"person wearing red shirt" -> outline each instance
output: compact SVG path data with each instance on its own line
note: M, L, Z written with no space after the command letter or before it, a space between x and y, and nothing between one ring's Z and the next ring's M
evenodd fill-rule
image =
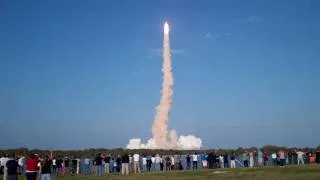
M25 163L26 167L26 179L29 180L35 180L37 179L38 169L38 165L39 159L33 154L31 154L28 159L27 159Z

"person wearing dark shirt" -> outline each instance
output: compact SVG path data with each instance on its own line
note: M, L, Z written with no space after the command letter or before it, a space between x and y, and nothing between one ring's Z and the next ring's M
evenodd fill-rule
M316 153L316 163L320 164L320 150L317 150Z
M51 173L52 165L52 161L47 155L42 163L41 174L41 180L51 180Z
M69 163L70 161L68 157L65 157L64 162L65 169L65 173L68 173L69 171Z
M187 155L186 158L187 166L187 170L190 170L191 164L191 159L190 155Z
M122 171L121 169L122 175L126 174L127 176L129 173L129 156L128 154L124 154L121 159L122 165L121 164Z
M207 161L209 165L209 169L213 169L215 161L215 158L213 152L210 152L207 157Z
M105 165L104 169L105 167L105 173L109 173L110 171L110 162L111 158L110 155L107 155L104 159Z
M62 157L58 157L56 160L56 168L57 166L56 174L57 176L61 175L62 163L63 162L61 158Z
M19 166L17 161L14 158L14 156L8 160L5 165L7 170L7 180L16 180L18 179L17 175L17 171Z
M96 175L101 176L102 174L102 162L103 158L102 158L100 153L96 156L95 161L96 171Z
M233 152L230 157L230 162L231 168L235 168L236 167L235 160L235 156Z
M224 157L224 167L226 168L230 167L227 165L229 165L228 161L229 163L228 155L226 152L223 157Z
M119 154L117 158L116 157L117 168L117 172L120 172L121 168L121 158Z
M77 166L77 159L74 157L71 162L71 167L72 165L71 169L72 168L71 172L73 173L71 174L76 174Z

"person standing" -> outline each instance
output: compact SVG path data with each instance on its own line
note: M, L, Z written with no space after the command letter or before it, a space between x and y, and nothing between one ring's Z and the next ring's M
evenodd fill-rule
M124 154L121 159L122 159L122 162L121 169L122 167L121 171L122 175L126 175L124 174L128 175L129 173L129 158L128 154Z
M99 176L103 175L102 174L102 159L104 158L102 158L100 153L96 156L95 161L96 175Z
M111 159L110 155L106 155L108 156L105 156L104 160L105 164L103 165L105 165L104 170L105 168L105 173L109 174L110 172L110 159Z
M199 169L198 168L198 155L196 151L192 156L193 166L193 170Z
M280 150L279 155L280 161L280 165L282 168L285 164L285 152L282 150Z
M297 163L298 165L303 164L304 164L304 160L303 157L305 153L301 151L297 151L296 154L297 152L297 158L298 156L297 160L298 158Z
M224 158L222 154L220 154L219 158L220 168L224 168Z
M320 152L319 148L316 152L316 163L319 164L320 164Z
M248 153L245 151L242 156L243 164L244 162L244 167L248 167Z
M229 162L229 158L227 153L225 153L224 156L224 168L228 168L229 167L229 163L227 162Z
M261 150L258 150L258 166L261 167L262 167L263 163L263 154Z
M137 153L136 152L133 156L134 162L134 172L137 173L141 173L140 166L140 155Z
M47 155L42 163L41 168L41 180L51 180L51 173L52 165L52 161Z
M84 161L84 174L87 175L90 173L90 159L89 158L85 158Z
M13 154L12 157L8 158L8 160L5 165L7 176L5 180L16 180L18 179L17 172L19 166L17 160L16 162L15 158Z
M207 157L207 161L208 163L209 169L213 169L214 168L215 158L213 152L210 152Z
M234 153L232 153L230 157L230 164L231 168L236 168L235 157Z
M155 158L155 169L158 173L160 171L161 167L160 168L161 158L159 154L157 154Z
M52 173L53 175L57 174L57 160L55 156L52 160Z
M147 171L147 159L145 155L144 155L142 159L142 171L145 172ZM134 168L135 170L135 165ZM135 171L135 173L136 173L136 172Z
M187 170L190 170L191 163L191 159L189 153L186 157L186 161L187 165L186 163Z
M250 168L254 167L254 154L255 153L251 152L249 154L249 159L250 163L249 161L250 165Z
M160 171L164 171L164 160L162 156L160 156Z
M33 154L32 153L26 161L26 171L25 176L26 174L26 180L35 180L37 179L38 169L38 158Z
M9 159L7 154L2 158L1 159L1 165L3 168L3 179L6 180L7 178L7 169L6 164Z

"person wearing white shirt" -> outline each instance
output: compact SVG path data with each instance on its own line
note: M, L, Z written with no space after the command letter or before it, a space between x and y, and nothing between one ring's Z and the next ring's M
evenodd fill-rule
M136 172L141 173L140 166L140 158L139 153L138 155L137 153L133 155L134 165L134 172L136 173L138 173Z
M143 172L146 172L147 170L147 159L145 155L144 155L142 159L142 166Z
M303 157L305 153L301 151L298 151L296 152L297 156L297 164L299 165L300 164L304 164L304 160Z
M151 158L152 165L151 170L154 171L155 169L155 161L156 157L155 159L154 154Z
M272 156L273 165L276 166L277 164L277 154L275 153L273 153Z
M156 171L160 171L160 167L161 159L158 153L155 158L155 165Z
M7 154L6 156L5 154L5 157L2 157L1 160L1 166L3 166L3 180L6 180L7 178L7 169L6 164L9 159Z
M198 169L198 154L195 152L192 156L193 166L193 170Z
M224 168L224 158L222 154L219 156L220 166L222 168Z

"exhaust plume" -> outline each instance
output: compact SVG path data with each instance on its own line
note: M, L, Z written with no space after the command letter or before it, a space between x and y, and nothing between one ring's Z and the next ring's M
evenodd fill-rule
M202 146L202 142L200 138L197 138L191 135L185 136L180 136L179 139L175 130L170 130L168 133L167 124L169 117L169 113L172 105L173 91L173 79L171 58L170 49L169 30L169 26L167 22L165 22L164 27L163 52L163 64L162 68L163 78L160 103L156 109L156 113L152 127L153 138L148 140L147 144L142 144L140 139L133 139L129 140L129 143L126 148L129 149L200 149Z

